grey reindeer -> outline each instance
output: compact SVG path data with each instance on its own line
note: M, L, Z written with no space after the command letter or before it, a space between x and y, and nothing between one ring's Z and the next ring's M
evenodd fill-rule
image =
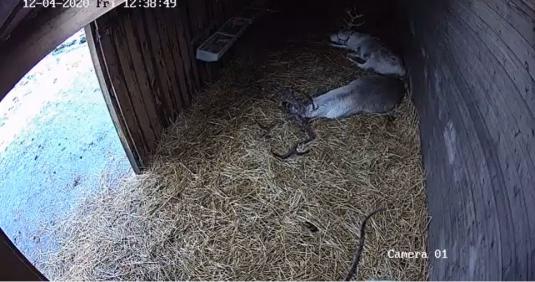
M393 110L401 101L405 92L404 83L400 80L393 77L374 75L360 78L353 81L347 85L331 90L323 94L313 98L310 102L303 104L292 104L288 105L288 111L292 114L296 115L304 119L316 119L320 118L337 119L345 118L356 114L367 113L387 113Z
M288 153L280 154L272 151L272 154L279 159L285 159L295 156L299 156L308 153L307 147L316 139L316 134L311 125L311 121L319 118L336 119L346 118L356 114L370 113L371 114L383 114L391 112L401 101L405 92L404 82L394 77L375 75L371 75L353 81L347 85L331 90L323 94L308 100L308 102L304 102L297 98L292 91L285 91L283 104L291 118L295 121L307 135L306 139L297 143L289 149Z

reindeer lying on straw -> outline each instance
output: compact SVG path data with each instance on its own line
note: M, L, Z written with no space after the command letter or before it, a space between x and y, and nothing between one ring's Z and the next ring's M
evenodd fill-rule
M346 49L353 51L348 54L348 59L360 68L373 71L379 74L396 76L400 77L404 77L406 73L401 59L385 46L379 39L367 34L353 31L353 29L364 24L362 20L363 15L359 14L354 10L347 11L348 17L346 20L346 29L338 32L330 36L331 46Z
M312 119L323 118L336 119L349 117L356 114L367 113L386 113L392 111L401 101L404 95L404 86L403 82L396 78L374 75L356 79L347 85L331 90L319 96L314 98L308 103L303 105L293 104L288 104L288 111L302 119Z
M325 118L335 119L348 117L355 114L364 113L385 113L391 111L401 100L404 94L404 83L400 80L405 74L405 70L402 65L401 59L381 44L379 40L369 35L350 31L341 31L330 36L332 41L337 43L331 46L349 49L354 52L348 55L353 62L356 57L358 66L366 69L370 69L384 76L374 75L357 79L346 85L330 91L314 98L310 103L302 105L294 99L293 103L289 103L288 109L290 113L306 119ZM346 22L346 26L350 29L363 25L362 16L353 10L347 11L349 18Z
M369 113L387 113L393 110L401 101L404 95L404 83L397 78L376 75L356 79L349 84L335 89L314 98L310 98L308 102L304 103L297 98L293 92L287 90L284 95L286 98L284 104L289 114L300 126L308 136L306 140L298 143L294 146L284 155L273 153L277 158L286 159L295 155L301 155L308 152L305 148L317 137L311 126L310 121L315 119L322 118L335 119L348 117L356 114Z
M310 124L310 120L321 118L335 119L344 118L357 114L366 113L387 113L393 110L401 101L405 93L404 84L400 79L406 74L400 58L384 46L378 39L366 34L355 32L350 30L363 24L360 20L362 16L354 11L348 11L349 20L345 23L350 31L341 31L331 36L332 46L352 50L348 57L353 62L363 69L370 70L382 75L373 75L357 79L346 85L329 91L312 99L305 103L298 99L293 92L287 90L283 95L284 102L286 109L292 118L301 126L308 136L306 140L298 143L285 154L272 153L278 158L285 159L295 155L301 155L308 152L305 148L317 137Z

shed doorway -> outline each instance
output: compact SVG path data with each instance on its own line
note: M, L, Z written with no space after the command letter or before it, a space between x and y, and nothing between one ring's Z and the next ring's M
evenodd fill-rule
M43 264L43 255L55 249L57 244L53 231L56 225L64 220L78 204L88 196L102 189L116 186L121 179L131 174L132 170L122 147L106 106L93 66L83 29L75 34L60 45L33 68L0 103L0 227L29 260L38 267Z

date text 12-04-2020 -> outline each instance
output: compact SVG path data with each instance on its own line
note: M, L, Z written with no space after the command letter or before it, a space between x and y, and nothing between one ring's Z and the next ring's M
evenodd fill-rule
M177 7L178 0L127 0L123 1L105 0L23 0L23 8L35 8L39 7L48 8L87 8L94 4L97 8L101 7L116 6L116 3L121 3L126 8L173 8Z

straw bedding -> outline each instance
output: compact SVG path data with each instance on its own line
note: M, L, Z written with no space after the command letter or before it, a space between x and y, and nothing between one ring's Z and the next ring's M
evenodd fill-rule
M312 123L318 137L307 155L284 161L274 158L269 150L283 152L305 135L286 116L280 108L278 95L283 87L310 94L340 86L363 74L348 64L340 51L313 44L290 44L283 50L270 50L260 63L246 56L225 67L223 77L201 94L192 108L184 112L164 136L152 165L146 173L129 180L119 187L107 187L100 193L88 199L58 231L61 242L59 251L50 256L44 268L51 279L88 279L171 280L180 279L211 280L341 280L347 272L358 241L360 224L367 214L379 207L387 207L388 211L377 214L368 224L365 246L357 279L400 279L421 280L426 278L426 261L422 259L404 260L387 258L387 250L425 251L427 217L416 113L408 98L396 111L397 117L393 120L383 116L359 116L341 120L320 120Z

